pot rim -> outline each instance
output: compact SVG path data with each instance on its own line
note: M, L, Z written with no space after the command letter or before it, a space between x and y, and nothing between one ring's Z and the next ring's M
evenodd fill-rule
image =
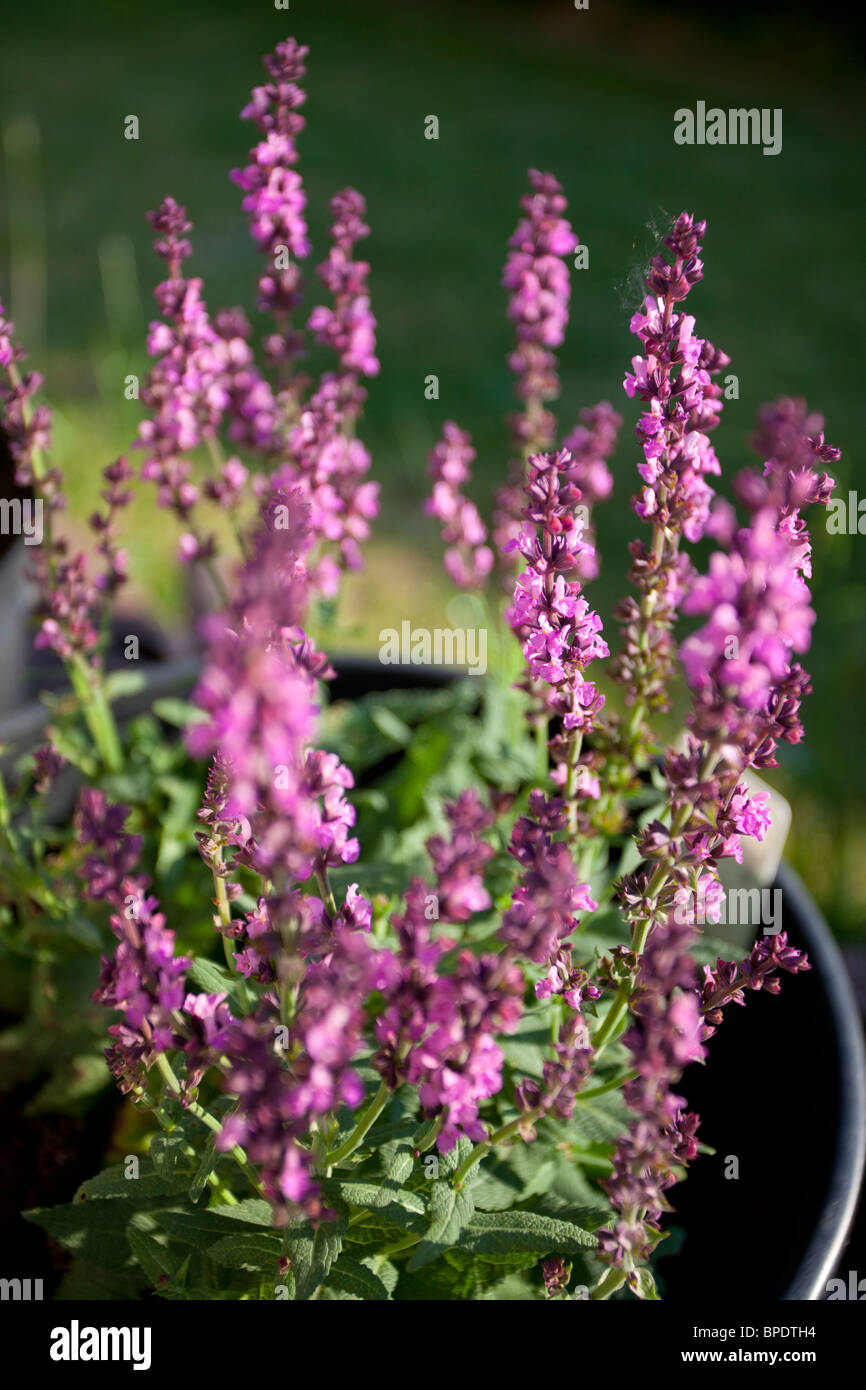
M857 1210L866 1159L866 1050L859 1008L841 952L823 916L796 871L783 860L776 880L805 938L811 962L817 967L831 1010L838 1064L839 1101L835 1156L821 1212L795 1276L783 1296L781 1301L820 1301L844 1251Z

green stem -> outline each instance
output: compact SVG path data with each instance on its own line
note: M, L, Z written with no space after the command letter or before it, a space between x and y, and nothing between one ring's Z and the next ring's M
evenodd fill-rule
M607 1082L580 1092L577 1100L588 1100L617 1089L636 1077L637 1073L633 1068L616 1075Z
M110 772L120 772L123 762L121 746L115 721L109 703L106 698L99 674L91 667L89 668L80 656L74 656L68 665L69 676L81 711L103 764Z
M479 1142L455 1172L452 1179L452 1185L455 1189L460 1187L471 1169L496 1145L514 1136L523 1126L534 1123L543 1113L542 1106L537 1106L508 1123L493 1133L485 1140Z
M315 876L317 884L332 921L337 915L337 909L335 897L330 882L326 867L320 865L315 868Z
M549 752L548 748L549 720L547 716L539 716L535 726L537 775L543 785L546 785L549 773Z
M626 1274L622 1269L610 1268L591 1292L590 1299L594 1301L605 1300L625 1282Z
M215 852L216 863L212 867L216 903L220 922L223 928L229 929L232 923L231 910L225 880L218 870L222 863L222 850L220 846ZM235 979L236 989L245 1014L249 1013L251 1008L251 999L243 976L239 974L231 938L224 930L221 934L226 962Z
M671 873L671 866L668 862L662 861L657 864L647 887L646 896L651 906L650 914L632 923L630 950L637 958L643 953L652 923L652 910ZM596 1061L607 1044L614 1036L627 1011L634 988L634 974L620 984L613 1002L593 1040ZM671 824L670 839L671 844L681 835L693 813L695 803L689 802L681 806ZM712 742L706 750L699 776L702 781L710 776L718 759L718 749Z
M330 1168L336 1166L353 1153L359 1146L388 1101L390 1094L387 1084L383 1081L370 1105L346 1140L336 1149L326 1154L321 1165Z
M257 1196L262 1196L261 1186L244 1150L238 1145L234 1145L229 1151L244 1173L247 1179L252 1185ZM156 1064L170 1090L177 1096L181 1096L181 1086L165 1054L160 1052L156 1057ZM217 1135L222 1134L222 1126L218 1120L196 1102L190 1100L185 1108Z

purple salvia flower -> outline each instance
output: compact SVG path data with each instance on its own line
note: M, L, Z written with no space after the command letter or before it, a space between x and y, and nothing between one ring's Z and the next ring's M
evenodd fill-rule
M325 1214L318 1187L311 1173L312 1158L305 1140L312 1122L326 1116L341 1104L356 1108L363 1098L363 1086L353 1064L361 1048L365 1020L364 1003L374 990L388 991L397 970L390 953L375 950L366 934L342 926L336 929L325 953L308 962L289 1021L287 1046L279 1047L280 1015L271 1012L267 1000L257 1014L229 1025L222 1049L229 1059L227 1085L239 1098L216 1144L222 1149L243 1143L251 1160L261 1166L264 1189L274 1207L276 1224L283 1226L293 1213L314 1220ZM357 894L348 912L357 911Z
M747 957L738 962L727 961L719 957L715 968L704 966L701 1006L704 1022L702 1037L705 1040L712 1036L723 1017L722 1009L729 1003L744 1005L746 991L763 990L768 993L779 994L782 984L775 974L779 969L792 974L811 969L806 954L788 945L787 933L781 932L758 940Z
M606 400L594 406L582 409L579 413L581 422L564 438L563 447L571 455L571 463L567 471L567 481L579 489L583 506L587 513L584 529L592 548L578 558L577 576L582 580L594 579L598 573L598 559L588 515L595 504L609 496L613 487L613 479L607 464L615 450L622 418Z
M442 437L429 455L428 470L433 483L432 495L425 504L425 511L442 522L442 535L447 547L444 559L445 568L454 583L465 590L483 586L493 566L493 552L486 543L487 531L474 503L462 494L461 487L471 477L471 465L476 455L468 432L461 431L453 421L445 421Z
M554 1256L542 1261L542 1271L547 1298L552 1299L564 1293L571 1277L571 1267L562 1256Z
M134 494L126 485L135 475L133 469L125 457L121 456L102 471L105 485L100 495L106 506L105 512L93 512L88 523L99 538L98 551L103 557L105 565L104 573L97 578L96 585L103 595L112 596L127 579L127 554L117 545L116 528L120 512L132 502Z
M694 318L674 310L704 274L700 254L706 224L683 212L664 239L671 260L661 253L653 258L646 282L649 293L644 310L633 315L631 327L644 346L645 355L633 358L633 371L626 374L624 388L630 397L637 395L646 407L636 429L645 456L638 470L645 486L632 503L637 514L653 526L652 545L636 540L630 548L633 558L631 580L640 593L640 603L630 597L621 604L616 614L624 629L624 648L614 662L613 673L625 689L627 704L636 706L629 737L637 736L648 711L667 708L667 692L673 667L672 630L691 565L679 551L680 537L696 542L707 528L712 491L707 479L720 469L707 432L716 426L721 408L721 389L711 380L730 360L694 333Z
M34 790L41 794L49 790L63 768L66 764L66 760L51 743L47 743L34 750Z
M133 874L139 858L142 837L129 835L124 828L129 809L108 802L103 792L94 788L83 789L74 818L78 841L92 850L83 864L86 897L106 901L116 910L109 920L119 943L112 958L102 957L100 982L93 999L124 1014L124 1022L108 1028L116 1043L105 1052L109 1067L124 1093L138 1086L159 1053L181 1045L176 1018L184 1000L183 979L192 961L175 955L175 934L167 929L156 899L147 894L147 878Z
M319 276L334 298L334 308L317 306L310 315L308 327L316 342L329 347L338 354L342 369L353 378L360 376L373 377L378 374L380 364L375 355L375 337L376 321L370 310L367 283L370 267L367 262L352 260L354 242L369 235L369 228L364 221L366 207L363 195L348 187L334 196L330 205L333 222L331 231L333 242L327 261L318 267Z
M494 519L494 539L502 564L520 528L525 460L532 454L553 448L558 424L545 403L558 397L560 390L555 349L561 345L567 324L570 293L569 271L563 259L575 250L579 242L564 214L568 205L560 185L552 175L529 169L531 192L520 199L524 215L509 242L510 249L503 275L503 286L510 291L508 313L516 325L517 345L508 362L516 377L516 393L523 405L522 411L508 418L516 455L510 468L509 483L499 491Z
M683 1099L672 1091L689 1062L703 1060L700 1010L696 988L697 971L689 951L695 934L692 927L671 922L657 926L640 961L637 992L632 1005L634 1022L623 1040L631 1055L636 1076L624 1089L625 1100L637 1116L615 1146L612 1176L601 1181L621 1219L599 1233L598 1253L604 1262L624 1270L628 1287L638 1290L637 1266L645 1262L659 1238L658 1224L664 1211L671 1210L665 1192L678 1181L676 1169L696 1157L698 1116L683 1113Z
M320 542L317 559L307 561L311 582L326 597L336 596L342 566L358 570L362 565L360 546L369 536L371 523L378 511L379 484L366 478L372 460L362 441L343 432L342 423L359 410L362 397L357 396L357 381L349 375L326 374L316 394L307 402L289 437L289 460L274 473L273 483L278 489L300 489L309 506L310 530Z
M555 760L553 777L571 804L571 829L576 833L579 824L578 799L598 788L580 761L583 735L594 727L605 700L584 672L593 660L610 654L601 632L601 620L590 608L576 577L581 561L594 552L583 538L583 521L577 509L582 494L568 478L572 460L566 449L555 454L533 456L529 462L523 530L514 545L529 563L515 581L513 602L505 615L520 639L529 670L529 689L546 713L560 717L562 730L548 744Z
M224 358L223 386L228 398L227 416L229 420L228 437L233 441L267 453L276 453L280 447L278 407L270 385L255 366L249 340L251 332L249 321L241 308L219 310L214 319L215 332L225 345L222 354ZM225 494L217 494L217 500L223 505L231 505L225 500ZM228 460L237 470L238 460ZM231 482L224 472L224 482Z
M271 81L253 90L251 100L241 113L242 118L253 120L264 137L250 153L250 162L244 169L232 171L232 179L244 192L242 206L249 215L251 234L269 263L259 282L259 308L274 317L278 330L267 339L266 352L273 364L288 364L303 353L303 338L290 327L291 315L301 302L301 274L297 263L311 254L305 218L306 197L301 178L294 168L299 156L294 142L306 123L299 111L307 96L298 84L305 74L305 61L309 50L291 38L281 43L264 61Z
M553 838L566 829L566 812L563 800L545 797L541 791L530 793L529 815L520 817L515 824L508 850L521 866L521 877L513 892L511 905L504 915L499 935L517 953L538 963L558 960L563 942L577 929L576 913L595 911L597 904L590 896L588 886L581 884L567 842Z
M404 1079L418 1086L420 1101L429 1115L442 1115L437 1144L442 1152L452 1149L460 1133L477 1140L485 1137L478 1106L501 1088L504 1054L494 1039L497 1033L514 1031L522 1012L523 975L507 954L478 956L462 951L452 972L440 975L438 964L456 943L432 932L432 922L460 924L492 905L481 875L494 851L480 836L493 822L497 813L483 806L476 792L468 790L445 809L453 831L450 837L432 836L427 845L435 872L436 892L419 877L413 877L404 900L404 911L392 920L398 938L397 971L375 1025L379 1050L372 1061L392 1090Z
M140 476L157 484L158 503L175 511L180 520L188 527L186 544L180 547L183 561L212 554L213 542L198 537L188 520L199 497L199 487L191 479L192 467L185 455L203 442L215 438L230 400L225 381L229 356L228 345L214 330L201 294L203 281L183 278L182 263L192 252L187 236L192 226L183 207L168 197L147 217L156 233L155 251L167 264L169 276L154 292L164 318L151 324L147 348L155 362L141 396L152 415L140 423L136 447L146 451Z

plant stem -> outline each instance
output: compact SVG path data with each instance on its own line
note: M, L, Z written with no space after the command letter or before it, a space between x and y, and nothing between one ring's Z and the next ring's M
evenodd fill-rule
M234 1145L229 1151L242 1170L258 1196L262 1196L262 1189L244 1150L238 1145ZM181 1086L165 1053L159 1053L156 1057L156 1064L170 1090L177 1096L181 1096ZM195 1101L190 1100L185 1108L217 1135L222 1134L222 1126L219 1121Z
M625 1282L626 1275L622 1269L610 1268L591 1292L590 1299L594 1301L605 1300Z
M99 673L92 667L88 667L80 655L75 655L67 665L70 680L83 716L103 764L110 772L120 772L123 762L121 746L114 717L104 691Z
M388 1101L390 1094L387 1084L383 1081L370 1105L346 1140L336 1149L326 1154L321 1165L330 1168L336 1166L353 1153L359 1146Z
M472 1168L498 1143L503 1142L517 1134L524 1125L531 1124L543 1114L542 1106L537 1106L503 1126L492 1134L485 1140L479 1142L455 1172L452 1179L452 1187L459 1188Z

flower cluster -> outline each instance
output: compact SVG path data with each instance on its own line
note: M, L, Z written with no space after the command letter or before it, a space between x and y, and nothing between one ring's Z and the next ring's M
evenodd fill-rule
M290 457L272 476L276 489L301 490L310 509L310 528L318 540L317 558L307 560L310 577L317 591L329 598L337 595L342 567L358 570L362 564L360 546L370 535L370 522L377 516L379 484L366 477L372 460L363 442L341 427L354 418L345 389L349 376L326 375L319 390L310 398L289 435Z
M428 470L433 483L432 494L425 506L425 511L441 521L443 539L447 546L444 559L445 568L455 584L462 588L471 589L483 585L493 566L493 550L486 544L487 530L474 503L461 492L462 486L469 480L475 453L468 433L460 430L454 422L448 421L443 426L442 437L429 455Z
M811 574L811 554L807 526L800 509L809 504L828 505L834 484L826 474L817 472L816 464L838 461L839 450L825 444L820 416L809 415L804 404L784 401L761 412L756 442L769 452L763 477L741 478L740 490L750 498L752 515L749 526L735 532L728 552L714 553L707 575L694 578L683 606L685 613L708 614L707 621L682 644L679 652L696 701L690 724L698 735L711 740L720 730L730 735L740 752L742 766L773 766L778 741L798 742L803 733L797 711L809 679L791 655L808 650L815 616L806 579Z
M703 971L703 985L701 995L701 1009L704 1019L702 1037L706 1040L714 1034L723 1017L722 1009L729 1003L745 1005L745 992L762 990L777 995L782 987L777 974L779 970L792 974L811 969L806 953L788 945L787 933L783 932L758 939L748 956L738 962L718 958L716 967L704 966Z
M316 714L316 680L330 672L326 659L312 647L301 626L308 600L309 578L303 558L310 546L309 509L299 488L289 493L275 493L266 506L252 559L243 568L234 602L228 612L211 615L203 624L208 653L194 699L210 718L189 729L188 744L197 756L219 753L228 785L223 816L248 820L251 832L243 851L249 863L268 877L303 882L317 869L357 858L358 844L348 834L355 815L343 792L352 784L351 776L336 757L309 748Z
M278 329L266 341L267 358L274 364L289 364L303 352L303 338L290 328L290 317L301 301L301 274L297 263L311 254L305 217L306 198L301 177L294 167L299 156L294 142L306 123L299 109L307 98L298 83L304 76L308 49L291 38L278 44L273 54L266 57L265 65L270 81L254 89L250 101L240 115L255 122L264 137L250 153L250 162L245 168L232 171L232 178L244 193L242 208L249 214L251 234L267 260L267 268L259 279L259 308L274 318Z
M369 228L364 221L366 210L365 200L357 191L348 188L335 195L331 202L333 244L327 260L318 267L318 275L335 300L334 308L319 306L313 310L307 325L316 342L329 347L337 353L342 368L353 380L359 375L370 377L378 375L379 363L375 355L375 319L371 312L367 284L370 267L367 262L351 259L355 242L369 235Z
M577 928L576 913L594 911L597 906L586 885L580 883L568 843L555 837L566 829L565 807L561 799L547 797L538 789L530 794L529 815L520 817L515 824L509 850L522 869L520 879L514 890L511 904L504 914L500 935L518 954L538 963L557 961L563 943Z
M517 346L508 363L517 379L516 393L525 404L523 415L512 417L513 437L528 452L538 452L551 446L555 437L555 422L543 403L558 396L560 388L554 349L561 345L567 324L571 282L564 260L580 244L565 215L567 201L555 177L532 168L529 172L531 192L520 199L524 214L509 242L510 251L503 274L503 286L509 290L508 314L516 326Z
M451 974L440 973L438 966L456 944L448 937L433 935L433 922L460 924L492 904L481 875L494 850L481 836L495 820L496 811L485 808L474 791L467 791L446 808L452 835L432 837L427 844L435 874L435 889L431 891L422 878L414 876L406 894L402 913L392 920L398 940L397 960L399 971L390 989L385 992L385 1007L374 1026L379 1047L373 1063L392 1089L404 1078L419 1086L419 1098L427 1113L441 1117L436 1143L443 1153L452 1149L460 1133L477 1140L485 1137L478 1115L480 1103L500 1090L504 1056L494 1036L514 1030L522 1013L523 975L509 958L461 951Z
M567 325L570 296L570 276L563 258L571 254L580 244L565 215L567 202L555 177L530 168L530 192L520 199L524 214L508 244L510 248L503 274L503 286L509 291L508 314L516 326L517 345L508 362L516 378L515 392L522 405L521 411L508 417L514 452L508 484L499 490L494 518L494 536L501 564L507 568L508 543L519 533L525 459L530 455L554 447L558 423L546 404L558 397L560 390L555 349L561 345Z
M182 264L193 252L187 236L192 227L184 208L170 197L147 217L156 234L155 250L167 266L168 278L156 287L155 295L163 317L149 326L148 353L156 360L141 395L152 414L140 424L137 446L145 451L141 477L157 484L158 503L173 510L191 533L188 520L199 497L199 488L192 480L192 465L185 455L204 441L215 439L229 399L224 379L228 356L227 343L215 332L202 296L203 280L183 278ZM212 542L198 542L182 550L183 558L210 553Z
M610 654L601 632L602 622L583 596L576 575L581 561L594 552L583 536L583 521L576 509L581 497L580 491L568 478L572 456L564 449L556 454L533 456L529 462L523 530L514 546L527 560L527 568L517 577L512 604L505 615L519 637L529 670L529 687L547 714L557 716L562 724L549 745L555 761L554 779L571 802L596 790L585 766L580 763L582 737L592 729L604 704L604 697L584 674L589 663Z
M232 1024L223 1043L228 1062L226 1082L239 1101L217 1141L221 1150L244 1144L252 1161L261 1166L264 1191L273 1204L278 1226L300 1210L314 1219L324 1212L318 1185L311 1173L312 1157L304 1142L312 1125L342 1104L355 1108L363 1098L363 1086L353 1064L361 1048L365 1001L373 990L386 988L391 974L389 953L373 951L364 936L345 929L336 932L330 950L308 964L294 1004L294 1015L283 1025L280 1015L264 1006L258 1013Z
M175 956L175 934L167 929L156 899L147 893L148 878L134 874L141 848L141 837L128 834L124 828L129 812L126 806L109 804L103 792L87 787L82 792L75 815L75 827L81 846L90 850L82 866L86 896L95 901L106 901L114 910L109 922L119 942L112 957L103 957L99 986L93 998L122 1014L124 1021L108 1028L116 1043L105 1052L108 1064L124 1093L140 1085L145 1071L151 1067L159 1054L179 1044L177 1015L185 999L183 981L191 960Z
M640 594L640 602L628 597L616 613L624 628L624 644L612 671L625 689L627 703L638 706L638 713L666 708L673 661L672 630L690 570L689 561L679 549L680 537L696 542L707 528L713 491L707 479L721 470L708 434L718 423L721 407L721 389L713 380L729 362L727 356L696 335L694 316L673 310L704 276L700 256L706 225L683 212L663 240L671 259L660 252L652 261L646 284L649 291L644 310L633 315L631 329L644 345L645 355L635 357L623 383L626 394L644 401L644 412L635 428L644 454L638 470L644 486L633 502L636 514L653 525L653 543L633 542L631 579Z
M637 991L632 1006L634 1022L622 1039L630 1053L635 1076L624 1088L625 1098L636 1116L615 1146L612 1177L601 1180L620 1218L600 1233L598 1253L605 1262L623 1271L629 1288L639 1290L639 1267L644 1264L659 1238L658 1224L664 1211L670 1209L664 1193L678 1181L677 1168L690 1162L697 1154L698 1116L683 1111L684 1099L672 1091L687 1064L704 1059L705 1052L701 1044L701 1013L695 988L697 971L688 949L695 934L691 927L670 922L656 928L641 959Z

